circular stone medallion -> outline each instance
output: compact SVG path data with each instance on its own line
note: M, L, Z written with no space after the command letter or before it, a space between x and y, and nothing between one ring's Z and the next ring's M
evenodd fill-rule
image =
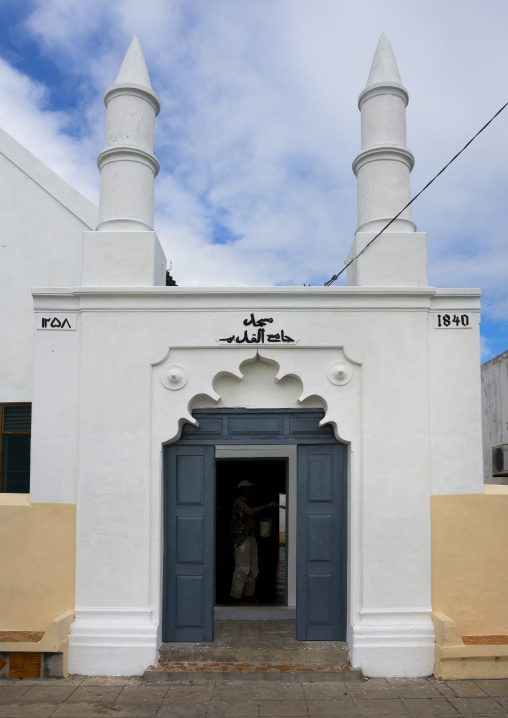
M173 390L178 390L184 387L188 380L188 374L186 369L182 365L173 364L168 367L162 376L161 379L162 384L168 389Z

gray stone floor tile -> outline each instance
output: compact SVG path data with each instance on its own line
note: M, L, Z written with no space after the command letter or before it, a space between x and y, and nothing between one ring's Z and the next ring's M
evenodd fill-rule
M209 683L205 684L190 685L180 685L170 684L166 694L164 698L163 705L168 703L193 702L198 703L210 700L213 696L215 685Z
M291 718L304 717L306 718L309 714L306 701L302 701L284 700L280 701L276 700L264 700L259 702L259 714L260 718L288 717Z
M101 718L105 712L106 706L104 703L88 702L80 702L72 703L66 702L58 707L51 717L60 718Z
M357 699L397 699L398 697L393 687L386 685L372 685L359 683L359 684L354 683L346 687L347 694Z
M114 686L100 685L83 685L76 688L75 690L69 698L69 702L84 702L88 701L96 703L112 703L118 696L122 690L122 686L118 685Z
M49 718L61 704L48 702L38 703L21 703L17 702L9 705L0 706L0 718Z
M457 697L486 697L487 693L475 682L471 680L457 680L455 681L447 681L446 685L454 692Z
M311 700L307 700L308 711L311 718L327 718L331 716L359 716L359 712L355 704L352 699L347 698L345 699Z
M414 716L452 715L458 715L458 711L443 697L439 698L419 699L404 699L403 702L408 711Z
M77 690L77 686L59 685L49 685L36 686L32 686L25 692L21 698L22 701L27 700L36 702L49 701L65 701Z
M163 704L158 710L156 714L156 718L205 718L209 707L209 702L203 703L198 703L180 702L182 703L167 704ZM209 712L208 715L212 715Z
M310 700L323 700L334 699L344 697L351 699L348 688L348 684L343 682L313 683L302 683L302 689L306 698Z
M259 716L258 702L254 701L230 700L232 701L211 701L208 705L207 717L215 716L219 717L224 716L237 716L244 717Z
M450 699L450 703L463 715L479 715L483 716L498 715L506 715L506 709L493 698L487 697L483 698L479 697L468 697L464 698L460 698Z
M454 690L446 683L440 681L432 683L433 687L440 693L443 698L450 699L456 697Z
M354 701L361 716L384 715L402 715L409 716L409 712L404 705L402 701L391 699L378 699L372 700L358 699Z
M155 718L158 708L152 704L144 704L137 702L138 703L129 704L125 703L121 704L116 703L106 708L102 718Z
M407 683L391 684L398 698L439 698L443 696L436 687L426 682L413 684L405 682Z
M296 682L260 682L258 685L258 696L260 700L286 700L301 701L305 700L306 694L300 682L294 681Z
M83 682L84 686L124 686L130 683L132 677L116 676L91 676L85 678Z
M148 702L153 702L159 704L162 702L168 692L168 685L154 685L148 684L144 686L127 685L123 688L115 700L115 703L124 702L128 702L132 703L140 701L147 703Z
M222 683L216 684L212 694L212 701L239 700L251 701L258 699L259 691L258 682L233 682L231 683Z
M474 681L477 685L489 695L495 697L508 697L508 679L488 679L484 680L478 680Z
M20 684L15 685L11 685L7 686L0 685L0 705L10 702L19 698L27 692L31 687L31 686Z

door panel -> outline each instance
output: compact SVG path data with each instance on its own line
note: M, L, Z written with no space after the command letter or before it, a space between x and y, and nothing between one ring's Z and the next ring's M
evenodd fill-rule
M338 444L331 445L298 446L298 514L297 561L297 639L302 640L345 640L346 592L346 446Z
M214 446L189 446L173 445L165 448L164 477L165 529L164 624L164 641L213 641L214 583Z

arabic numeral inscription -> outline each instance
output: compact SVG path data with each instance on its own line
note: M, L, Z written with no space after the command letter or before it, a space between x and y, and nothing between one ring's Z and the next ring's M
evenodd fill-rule
M456 327L470 327L469 315L465 314L459 315L461 316L455 314L451 315L446 313L447 314L437 314L437 327L449 327L454 325Z

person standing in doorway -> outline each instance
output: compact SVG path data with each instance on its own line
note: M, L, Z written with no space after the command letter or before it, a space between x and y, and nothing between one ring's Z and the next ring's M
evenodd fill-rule
M233 575L230 595L234 603L241 605L252 602L255 590L256 579L258 575L258 556L256 538L256 524L254 517L269 508L277 508L277 502L273 501L258 507L250 507L249 500L252 496L254 484L247 480L243 480L238 483L237 487L239 494L233 503L230 528L234 550L235 566Z

